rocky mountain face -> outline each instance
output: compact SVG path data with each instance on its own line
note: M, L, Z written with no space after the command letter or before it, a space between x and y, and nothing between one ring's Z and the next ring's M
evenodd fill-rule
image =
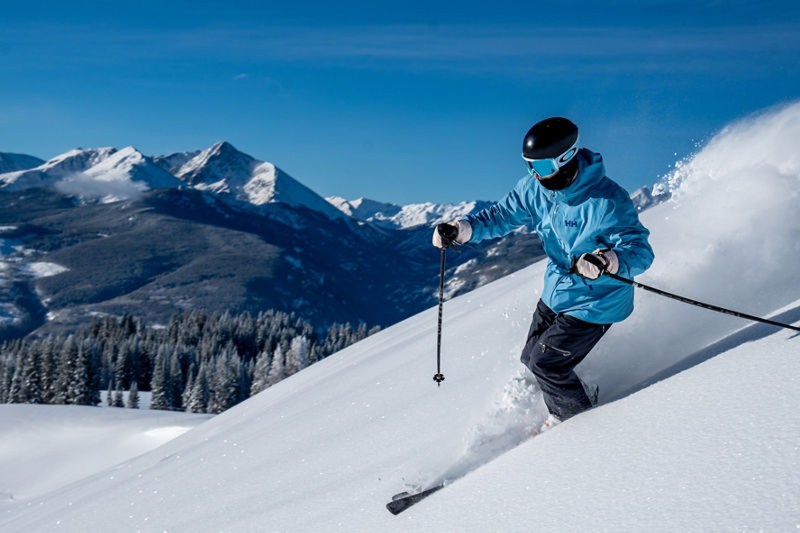
M431 225L439 220L450 220L487 205L484 201L450 205L420 204L402 207L363 199L350 202L340 199L326 200L274 165L257 160L224 142L199 151L150 158L132 147L73 150L45 162L35 158L19 160L13 171L0 173L0 299L0 332L7 338L37 332L69 330L99 315L130 313L154 324L164 324L174 312L196 309L256 312L268 308L294 312L320 326L347 321L387 326L436 303L440 253L430 245ZM521 231L499 240L467 246L448 254L448 295L467 291L518 269L543 257L537 236Z

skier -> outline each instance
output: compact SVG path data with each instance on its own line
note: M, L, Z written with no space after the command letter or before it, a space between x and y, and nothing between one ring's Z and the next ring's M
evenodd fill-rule
M593 402L574 370L587 355L613 323L624 320L633 311L633 288L602 275L606 272L632 277L645 272L655 257L648 241L649 231L641 224L628 193L619 185L607 177L601 155L580 146L578 127L566 118L554 117L537 122L524 137L522 155L529 173L500 201L477 213L458 220L437 225L433 234L433 245L441 248L503 236L531 221L548 257L542 296L538 303L520 360L535 376L540 386L549 414L542 428L546 429L591 407Z

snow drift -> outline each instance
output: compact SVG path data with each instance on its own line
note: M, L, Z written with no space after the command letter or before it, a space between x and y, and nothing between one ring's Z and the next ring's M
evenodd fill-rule
M9 510L0 525L6 531L86 531L110 526L123 531L444 531L793 529L800 521L800 451L796 444L800 419L794 407L800 399L798 338L790 333L693 308L647 294L637 294L637 310L629 320L613 327L580 369L585 379L600 384L601 406L515 448L544 416L542 400L517 360L541 286L544 265L539 263L445 304L443 386L434 386L436 309L426 311L336 354L155 450L118 466L112 476L100 475ZM795 261L800 244L800 166L792 142L800 137L800 104L795 104L732 124L668 178L674 199L643 214L643 222L650 228L657 261L641 281L701 299L788 321L800 321L800 285ZM382 507L394 492L459 474L490 462L397 518Z
M86 477L90 473L94 473L112 467L120 462L158 447L172 438L189 430L211 416L158 411L123 409L103 409L80 406L46 405L16 405L0 405L0 470L3 474L0 480L0 511L16 501L24 501Z
M645 213L642 219L651 231L651 243L657 255L653 267L637 281L697 299L762 316L795 300L800 296L800 272L793 266L800 250L800 151L796 148L800 134L800 102L790 106L751 117L729 126L712 139L699 153L679 165L666 181L672 193L672 200ZM603 399L615 398L630 392L638 380L644 380L697 350L748 323L645 293L638 295L638 309L631 318L616 329L620 343L603 343L586 363L584 373L598 378Z

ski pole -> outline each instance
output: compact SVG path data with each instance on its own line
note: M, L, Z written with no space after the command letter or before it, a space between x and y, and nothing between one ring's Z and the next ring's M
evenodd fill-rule
M442 247L441 252L440 277L439 291L438 316L437 351L437 372L433 378L439 387L444 380L444 376L441 372L441 347L442 329L444 290L445 262L446 258L446 248Z
M800 327L782 323L733 310L702 302L664 291L606 271L605 270L604 274L616 280L641 289L685 303L717 312L734 316L779 327L793 330L800 331Z

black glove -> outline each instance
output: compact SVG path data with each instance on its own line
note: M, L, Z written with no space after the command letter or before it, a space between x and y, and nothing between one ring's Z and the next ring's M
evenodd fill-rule
M444 249L452 246L455 244L465 244L472 238L472 228L469 222L463 218L450 223L440 223L434 229L432 240L433 245L438 248Z
M456 242L459 232L458 226L446 223L441 223L436 226L433 238L433 245L440 248L449 248Z

